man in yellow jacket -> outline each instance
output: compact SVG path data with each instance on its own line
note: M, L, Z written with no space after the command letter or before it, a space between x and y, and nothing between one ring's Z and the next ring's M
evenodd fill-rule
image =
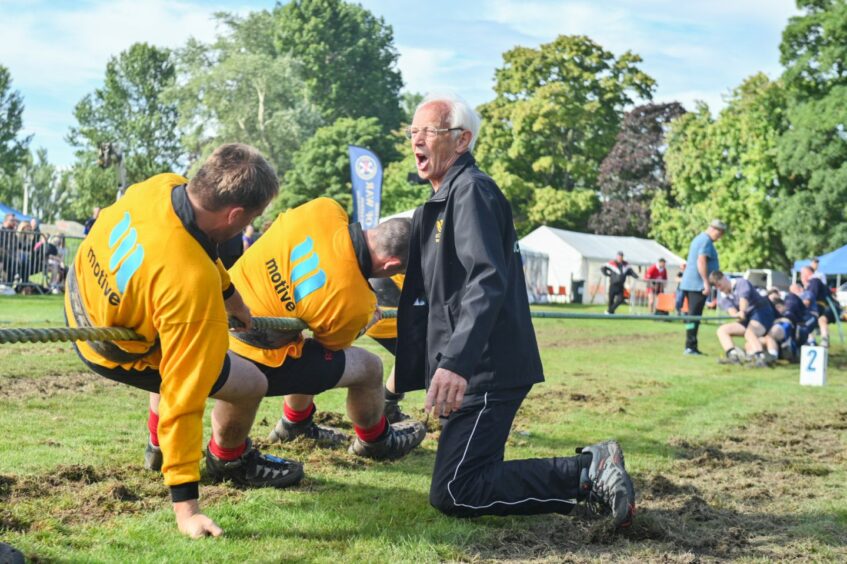
M270 436L271 440L290 440L300 436L335 444L348 440L336 430L319 427L313 421L315 410L313 396L332 388L348 388L347 408L357 436L349 448L354 454L377 459L392 459L405 455L423 440L426 428L419 422L408 420L391 426L384 417L383 368L378 356L351 344L380 318L376 296L367 279L388 277L404 271L408 254L410 222L404 219L391 220L364 232L358 223L350 223L346 212L331 198L319 198L280 215L265 234L247 250L230 271L233 282L239 289L247 306L256 316L295 317L305 321L314 338L304 339L302 335L254 331L231 335L230 350L252 361L268 377L268 396L285 395L282 417Z
M130 187L119 201L103 211L80 247L68 276L65 311L69 326L109 326L130 328L143 337L142 341L80 342L75 346L81 359L93 371L109 379L162 395L157 413L151 413L151 438L161 446L163 475L170 491L179 531L192 537L219 536L223 530L200 511L198 500L203 430L202 419L207 396L217 399L212 415L212 435L206 455L207 474L213 481L230 480L245 486L287 486L303 477L300 465L258 453L246 438L268 383L256 366L228 352L228 312L250 326L250 314L217 257L217 244L234 236L263 211L278 191L278 179L270 166L254 148L234 143L219 147L190 181L176 174L162 174Z

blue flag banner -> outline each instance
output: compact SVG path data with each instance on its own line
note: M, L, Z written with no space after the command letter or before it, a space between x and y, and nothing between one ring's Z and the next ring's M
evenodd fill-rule
M354 212L353 219L361 224L363 229L370 229L378 226L380 215L381 193L383 172L381 163L376 154L365 148L349 145L348 150L350 159Z

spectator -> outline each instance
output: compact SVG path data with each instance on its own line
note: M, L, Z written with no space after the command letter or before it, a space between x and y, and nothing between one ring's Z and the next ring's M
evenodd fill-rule
M54 235L49 238L46 248L48 282L51 293L56 294L61 293L63 289L67 268L65 263L66 251L64 241L64 237L60 235Z
M649 267L645 274L645 280L649 281L647 286L648 306L650 313L655 313L656 309L656 296L664 291L668 279L666 267L666 259L660 258L657 262Z
M100 212L100 207L94 207L92 211L92 216L88 219L86 221L84 225L84 235L88 235L95 222L99 216Z
M682 314L682 310L684 303L684 293L681 287L681 282L685 272L687 263L683 262L680 269L676 275L676 279L677 287L675 293L675 310L678 316Z
M601 272L609 278L607 314L613 314L617 308L624 300L624 288L627 277L631 276L638 279L638 276L630 266L624 259L624 252L618 252L615 260L610 261L601 268Z
M4 218L3 224L0 228L0 267L2 267L2 281L7 284L13 282L17 253L17 237L16 233L17 225L17 219L13 213L7 213Z
M21 288L18 288L18 291L29 284L29 279L33 272L36 238L32 232L32 225L28 222L21 222L18 227L17 232L17 254L16 259L17 271L17 275L20 279Z
M247 250L256 240L254 227L251 224L245 227L242 235L242 239L243 249L242 254L247 251Z
M708 278L711 273L719 269L718 254L713 242L720 239L726 231L727 227L725 223L715 218L706 230L693 239L689 249L687 263L692 264L692 268L685 270L680 285L688 302L688 314L694 316L700 316L711 293L711 285ZM699 321L689 321L686 325L686 341L684 355L701 355L698 346Z
M813 272L813 277L819 279L825 286L827 283L827 278L825 274L819 270L819 257L814 257L810 263L810 267Z

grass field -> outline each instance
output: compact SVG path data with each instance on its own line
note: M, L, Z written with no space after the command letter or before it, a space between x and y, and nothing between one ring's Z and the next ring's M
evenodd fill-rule
M191 541L178 535L161 478L141 468L146 432L146 395L88 374L67 344L0 345L0 541L13 544L34 561L380 562L489 561L645 561L780 560L847 561L847 388L845 348L836 344L830 355L829 384L822 388L800 388L798 366L759 370L718 365L714 325L700 329L704 358L682 357L683 327L678 323L544 320L535 320L547 381L535 387L519 412L507 449L507 458L570 455L574 448L614 436L624 447L628 467L636 482L639 510L634 527L618 535L582 517L550 516L457 520L443 517L428 505L427 494L438 429L433 430L418 452L392 464L363 461L342 451L317 450L300 442L285 448L259 443L269 452L305 461L307 478L291 490L242 491L228 486L201 485L202 504L226 532L225 538ZM0 327L60 325L62 321L60 297L0 297ZM264 402L251 435L262 440L280 415L281 401L275 399ZM344 393L331 391L316 400L322 417L343 424ZM423 393L412 393L404 403L405 410L422 417ZM382 355L377 344L365 339L361 345Z

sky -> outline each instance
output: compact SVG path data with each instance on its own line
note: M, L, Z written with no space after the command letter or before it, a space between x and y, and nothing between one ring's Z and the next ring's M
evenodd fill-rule
M516 46L536 48L561 34L585 34L617 56L629 49L643 57L642 69L658 81L654 101L679 101L690 110L698 99L719 111L727 93L749 75L762 71L774 79L780 72L778 45L788 18L798 13L792 0L430 0L360 0L361 4L392 26L406 91L455 91L476 106L493 98L494 70L502 65L502 53ZM182 46L189 36L208 42L216 36L213 14L222 11L245 14L253 10L272 9L276 2L255 0L217 1L183 0L0 0L0 63L10 70L14 88L24 97L24 132L34 135L32 147L46 147L50 161L65 167L73 162L73 150L64 139L74 122L73 107L84 96L102 85L107 60L139 41L172 48Z

